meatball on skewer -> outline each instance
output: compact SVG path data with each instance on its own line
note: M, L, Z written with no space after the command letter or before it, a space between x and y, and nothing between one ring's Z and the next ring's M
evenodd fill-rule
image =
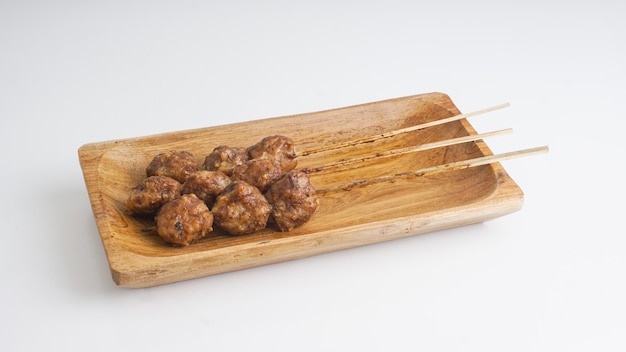
M214 216L215 223L231 235L244 235L259 231L265 228L271 212L271 207L261 192L255 187L243 181L235 181L225 188L222 194L218 196L211 210Z
M193 194L188 194L180 197L163 205L159 211L155 219L156 223L156 229L159 236L172 245L179 247L186 246L200 240L213 230L213 215L203 201Z
M280 165L282 172L286 172L295 168L297 164L295 146L295 144L291 138L281 135L267 136L254 145L247 148L247 151L250 159L268 159L277 161Z
M292 170L286 174L269 188L265 195L272 208L271 216L281 232L289 231L304 224L310 220L319 205L319 200L307 174L301 171Z
M277 161L266 159L252 159L243 164L236 167L233 171L231 178L236 181L237 180L245 181L251 185L256 187L262 192L264 192L283 175L280 165Z
M206 203L208 207L212 206L217 196L222 193L225 188L231 183L231 178L219 171L200 170L189 175L182 187L182 194L194 194Z
M171 246L187 246L203 238L217 226L234 236L250 234L264 229L270 220L282 231L288 231L308 222L320 203L306 173L294 169L297 164L294 142L289 138L278 134L264 138L249 148L229 147L224 145L214 148L211 154L207 156L200 168L193 155L186 151L170 151L157 154L146 168L147 178L139 185L132 189L125 204L128 212L134 215L154 215L156 233Z
M240 147L231 147L224 145L216 147L206 158L203 165L204 169L211 171L218 171L222 172L228 176L231 176L234 168L245 163L249 158L246 148Z
M181 194L181 184L176 180L172 178L164 176L150 176L143 180L141 184L132 189L126 201L125 206L128 212L134 215L152 215L156 213L162 205L171 200L178 198Z
M167 176L173 178L181 183L184 183L188 175L198 170L198 165L192 154L186 151L170 151L156 155L147 167L146 172L147 176Z

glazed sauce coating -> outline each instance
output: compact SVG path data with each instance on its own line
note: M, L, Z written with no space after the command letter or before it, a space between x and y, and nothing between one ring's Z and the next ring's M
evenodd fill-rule
M211 210L214 216L216 225L217 225L232 235L244 235L259 231L265 228L271 211L271 207L261 192L255 187L243 181L235 181L228 186L221 195L217 197L215 202Z
M200 166L192 154L186 151L170 151L157 154L146 168L146 177L140 185L132 189L125 204L128 212L134 215L154 215L156 233L172 246L187 246L205 237L216 226L235 236L250 234L263 230L269 225L283 232L289 231L306 223L312 217L320 202L306 172L294 170L297 164L295 146L291 138L279 135L272 135L247 148L231 147L224 145L215 147Z
M282 176L280 164L276 160L262 159L253 159L246 162L246 163L238 166L234 169L231 178L234 180L239 180L244 181L253 186L257 187L261 192L265 192L268 188Z
M137 215L148 215L155 214L163 204L180 196L181 192L181 184L174 179L164 176L151 176L143 180L142 183L132 189L131 190L125 204L127 211L132 214Z
M213 215L203 201L193 194L188 194L180 197L163 205L155 218L157 233L167 242L174 246L186 246L200 240L213 230Z
M188 175L198 170L198 166L192 154L186 151L170 151L162 153L155 156L146 169L147 176L167 176L173 178L181 183L184 183Z
M264 137L261 141L252 146L247 149L250 159L264 159L275 160L280 164L282 172L286 172L295 168L297 164L295 146L295 145L292 139L288 137L280 135Z
M203 165L204 169L211 171L218 171L222 172L228 176L231 176L234 168L245 163L249 158L246 148L240 147L231 147L224 145L216 147L209 155L206 156Z
M284 232L289 231L304 224L310 220L319 205L319 200L307 174L300 171L292 170L286 174L271 187L265 195L267 200L272 206L272 218L280 230Z
M225 188L231 183L231 179L223 173L218 171L200 170L189 175L182 187L182 194L194 194L206 203L210 207L212 206L217 196L222 193Z

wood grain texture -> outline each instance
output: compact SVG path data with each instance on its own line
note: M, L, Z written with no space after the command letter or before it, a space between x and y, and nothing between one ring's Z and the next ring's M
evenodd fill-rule
M416 177L321 195L319 210L308 223L289 232L279 232L270 227L258 233L233 238L218 229L200 242L184 248L175 248L168 245L155 233L142 231L152 220L132 217L125 212L124 203L129 191L145 177L145 169L154 155L167 150L187 150L195 155L199 164L218 145L249 146L269 135L281 134L293 137L298 149L305 150L323 144L341 142L452 116L460 113L450 98L444 93L428 93L336 109L128 139L87 144L79 148L78 154L95 219L115 284L126 287L147 287L274 263L485 221L517 211L523 204L523 193L499 163L423 177ZM493 154L482 140L366 162L356 166L311 174L312 184L319 189L332 187L363 179L404 172L430 166ZM298 167L313 167L342 159L477 133L466 119L374 142L298 158Z

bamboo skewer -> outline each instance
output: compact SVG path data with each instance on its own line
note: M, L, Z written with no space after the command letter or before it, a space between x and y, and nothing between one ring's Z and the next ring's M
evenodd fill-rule
M502 104L464 114L455 115L451 117L425 123L388 132L356 139L345 142L316 147L297 153L297 156L305 156L326 151L338 149L345 147L371 142L378 140L392 137L397 135L431 127L467 118L510 106L509 102Z
M346 191L355 188L393 180L401 178L416 177L420 177L439 173L449 171L459 170L498 162L515 158L540 154L545 153L549 150L547 146L539 147L521 150L499 154L486 156L460 161L424 168L417 170L385 176L364 180L353 182L349 184L319 190L315 193L321 194L338 191Z
M328 169L356 164L370 160L402 155L415 152L423 151L436 148L480 140L490 137L513 132L511 128L497 131L489 132L481 134L477 134L460 137L439 141L424 144L416 146L394 149L365 156L335 161L315 167L303 168L299 170L309 174L324 171Z

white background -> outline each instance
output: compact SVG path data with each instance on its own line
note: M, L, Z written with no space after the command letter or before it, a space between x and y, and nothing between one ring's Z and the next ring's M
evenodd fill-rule
M623 137L626 70L626 9L620 1L392 1L5 1L0 1L0 235L0 349L4 351L111 351L115 350L170 351L626 351L626 243L624 225ZM510 101L511 107L470 121L479 132L511 127L515 134L487 141L495 153L549 144L551 153L502 163L526 194L522 211L485 223L309 258L146 289L124 289L113 284L88 199L76 151L82 144L321 110L434 91L448 93L461 111L467 112Z

